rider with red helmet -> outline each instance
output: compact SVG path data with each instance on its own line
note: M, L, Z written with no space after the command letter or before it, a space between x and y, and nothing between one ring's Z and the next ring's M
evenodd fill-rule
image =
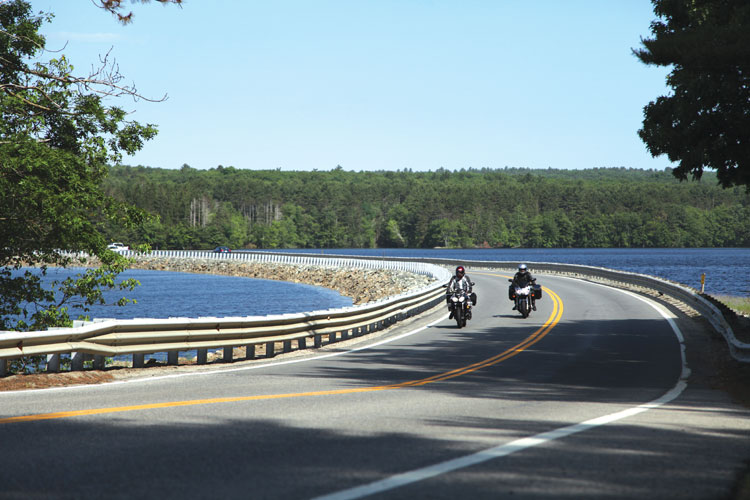
M447 287L447 291L448 295L447 300L450 308L451 302L450 304L449 298L450 294L456 291L463 291L471 297L472 304L476 305L476 294L473 293L473 284L465 272L465 268L459 265L456 269L455 274L451 279ZM453 311L451 310L450 318L453 318Z

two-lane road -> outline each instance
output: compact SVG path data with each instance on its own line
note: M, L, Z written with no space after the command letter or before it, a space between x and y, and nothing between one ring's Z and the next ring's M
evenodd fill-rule
M750 414L713 389L692 386L684 358L681 330L665 309L630 293L571 279L537 276L547 292L530 318L520 319L507 299L507 279L494 272L470 272L480 299L467 328L458 330L444 311L383 333L299 355L200 370L180 369L167 376L100 386L0 394L0 498L215 498L358 498L369 495L375 498L726 498L750 450Z

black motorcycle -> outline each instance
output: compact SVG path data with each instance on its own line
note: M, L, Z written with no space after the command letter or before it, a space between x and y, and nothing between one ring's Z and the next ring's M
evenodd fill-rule
M464 327L471 318L472 297L464 291L458 290L460 291L455 291L448 294L448 305L453 317L456 321L458 329Z

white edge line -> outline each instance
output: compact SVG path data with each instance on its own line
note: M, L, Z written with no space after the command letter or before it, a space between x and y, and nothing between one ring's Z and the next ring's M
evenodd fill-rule
M418 333L444 320L448 316L443 314L440 318L428 324L416 329L366 345L338 352L288 360L267 362L253 365L233 368L221 368L213 370L196 371L151 377L143 377L89 385L78 385L46 388L9 391L0 391L0 398L32 393L38 394L56 391L79 390L88 390L109 388L116 385L151 382L193 376L204 376L252 370L274 366L314 361L343 355L375 347L408 337Z
M646 303L654 309L668 322L680 344L682 367L680 378L675 386L659 398L637 406L575 424L519 439L471 454L392 476L375 482L317 497L312 500L353 500L390 490L460 469L512 454L516 452L601 426L657 408L677 398L687 388L687 378L690 372L686 362L684 337L669 311L651 300L628 291L612 287L608 287L636 298Z

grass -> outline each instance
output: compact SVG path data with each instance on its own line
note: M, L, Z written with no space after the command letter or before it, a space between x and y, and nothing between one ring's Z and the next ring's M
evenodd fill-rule
M715 298L723 303L732 309L740 313L745 314L750 314L750 297L733 296L725 295L716 295Z

